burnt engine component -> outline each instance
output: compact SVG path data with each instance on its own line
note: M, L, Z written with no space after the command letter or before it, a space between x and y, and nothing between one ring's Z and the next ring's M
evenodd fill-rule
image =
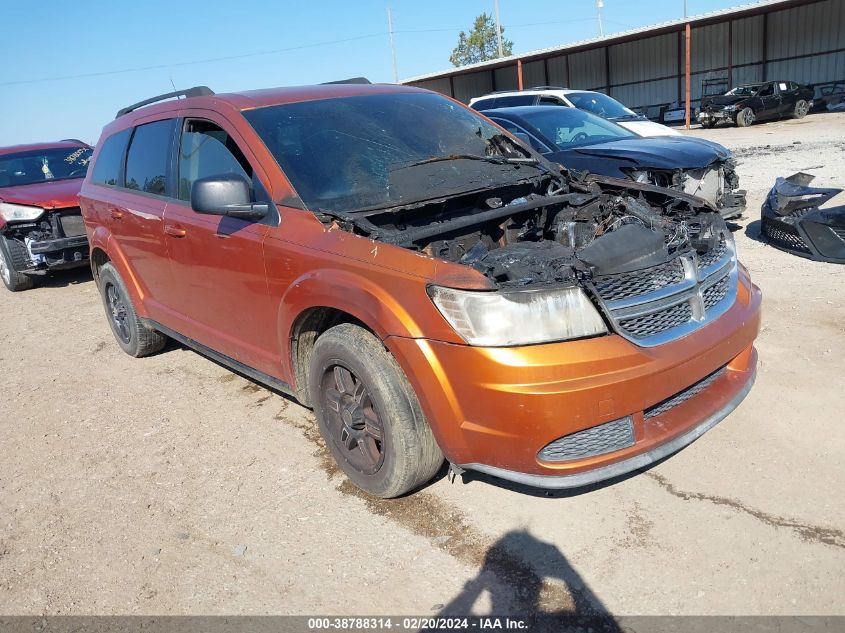
M592 266L597 274L624 273L661 264L666 260L668 253L666 243L662 234L641 224L626 224L613 231L595 240L579 253L579 259Z
M845 263L845 206L826 208L819 207L843 190L836 188L817 188L809 186L814 176L800 172L787 178L778 178L763 204L761 214L761 232L769 244L777 248L808 259L833 263Z

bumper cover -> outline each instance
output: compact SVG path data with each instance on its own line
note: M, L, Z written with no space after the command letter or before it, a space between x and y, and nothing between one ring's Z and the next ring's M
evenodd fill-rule
M843 190L835 188L816 188L808 186L814 177L810 174L798 173L786 178L778 178L775 185L769 193L761 209L761 233L768 243L776 248L805 258L832 263L845 263L845 206L826 208L819 207Z
M761 295L740 267L736 302L715 321L680 339L654 347L642 348L615 334L577 341L512 348L477 348L422 339L389 337L384 341L399 362L411 382L442 451L452 463L516 481L554 487L583 485L639 468L691 442L733 410L753 383L757 357L752 345L759 328ZM622 449L561 462L548 462L539 456L543 448L558 439L630 416L634 431L634 443ZM650 418L646 412L684 392L724 366L725 371L705 389Z
M84 265L89 261L90 251L87 235L77 236L35 241L28 243L29 252L39 264L32 272L37 272L45 267L51 269L71 268Z

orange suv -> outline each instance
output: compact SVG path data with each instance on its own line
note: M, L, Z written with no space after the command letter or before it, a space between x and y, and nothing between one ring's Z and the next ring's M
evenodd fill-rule
M104 130L79 197L91 245L92 266L117 343L137 358L158 351L168 336L313 408L322 435L337 462L354 483L374 496L395 497L426 483L448 459L456 473L468 469L547 489L581 486L640 468L690 443L730 413L747 394L754 379L761 296L736 256L733 238L716 211L700 198L627 180L572 174L550 163L479 114L442 95L410 87L341 83L218 95L203 87L156 97L124 109Z

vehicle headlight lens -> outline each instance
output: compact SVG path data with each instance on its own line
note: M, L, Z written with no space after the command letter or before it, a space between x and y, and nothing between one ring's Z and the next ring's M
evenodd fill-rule
M731 111L738 109L739 105L737 104L732 104L724 106L724 110Z
M16 221L32 221L38 219L44 213L44 209L39 207L30 206L7 203L0 203L0 214L7 222Z
M551 289L498 292L468 291L432 286L429 293L435 305L458 334L470 345L494 347L520 345L566 340L606 334L607 329L599 313L582 290L574 287Z

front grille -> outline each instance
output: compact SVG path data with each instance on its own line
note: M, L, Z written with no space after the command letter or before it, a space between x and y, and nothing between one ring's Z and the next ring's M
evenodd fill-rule
M620 321L620 325L623 330L635 338L640 339L652 336L666 331L690 321L693 315L691 306L687 303L679 303L659 311L643 316Z
M61 226L65 236L68 237L74 237L86 234L84 221L78 208L73 211L62 213L59 217Z
M680 261L676 259L649 269L614 275L609 275L597 278L594 283L600 296L607 301L622 299L640 295L667 287L681 282L684 278L684 271Z
M774 246L789 250L805 253L810 253L809 249L795 227L781 221L768 218L764 216L762 220L762 233Z
M644 418L647 420L660 415L696 396L703 391L724 374L726 368L722 367L686 389L648 408L644 412Z
M710 286L703 291L703 301L705 309L708 310L717 304L726 297L729 289L729 277L724 277L716 283Z
M617 332L640 346L659 345L686 335L722 314L732 304L724 299L735 297L737 278L736 260L732 241L723 234L717 247L704 254L685 253L666 263L638 271L594 278L594 287Z
M634 445L633 421L629 416L587 429L564 436L546 445L539 453L540 459L547 461L564 461L589 457L622 449Z

